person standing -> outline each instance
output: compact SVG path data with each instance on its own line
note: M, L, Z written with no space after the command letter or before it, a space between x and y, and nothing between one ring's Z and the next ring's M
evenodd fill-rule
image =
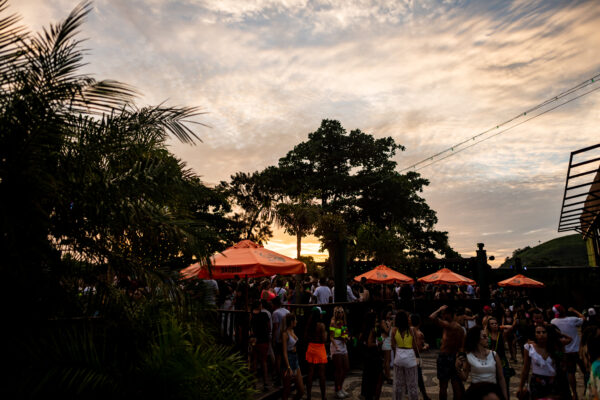
M384 360L383 367L384 365L384 377L387 383L393 383L390 368L391 361L392 345L391 332L393 324L393 317L391 311L384 310L381 315L380 326L382 339L383 337L382 349Z
M216 306L218 297L219 297L219 287L217 281L211 278L203 281L206 289L206 294L205 298L207 303L213 306Z
M383 341L381 334L379 322L376 313L372 312L366 313L363 330L359 338L359 340L364 349L364 363L361 387L361 395L367 400L378 400L381 394L383 379L383 359L381 349Z
M453 398L458 400L462 399L464 388L456 369L456 357L458 352L462 349L465 335L464 329L456 319L454 310L445 305L443 305L428 317L443 329L442 341L440 351L437 360L437 377L439 381L439 400L447 400L447 390L449 381L452 385L453 393Z
M269 340L271 332L271 328L268 315L262 311L262 305L260 300L254 300L252 307L252 311L250 317L250 326L251 330L250 335L250 342L252 346L252 367L253 371L257 372L258 363L261 366L264 389L266 391L268 390L267 377L267 357L269 346Z
M503 377L502 363L497 353L488 348L488 336L479 326L475 326L467 331L465 342L465 349L466 355L460 355L456 361L458 373L461 379L465 382L470 375L471 377L471 384L476 384L481 382L485 382L499 385L502 391L504 400L508 400L508 389ZM493 321L490 318L488 325Z
M417 314L412 314L410 318L411 324L413 328L416 345L418 351L417 355L418 359L417 365L418 371L418 383L419 389L422 395L424 400L430 400L426 390L422 373L421 361L420 354L421 351L425 351L429 349L429 345L425 341L425 337L423 333L420 329L421 323L421 317Z
M281 363L283 354L282 345L281 346L282 341L281 328L283 324L285 316L291 312L281 306L281 301L280 297L275 297L272 301L273 308L272 317L272 329L273 333L272 338L272 347L274 351L275 365L275 369L274 373L276 377L275 384L277 387L281 381Z
M284 288L282 279L278 277L275 281L275 285L273 289L273 293L280 298L281 302L281 304L285 304L287 300L287 296L288 294L286 289Z
M312 385L315 369L318 370L320 388L322 400L326 399L326 390L325 367L327 363L327 355L325 347L325 343L327 339L327 332L324 324L321 320L323 312L320 307L316 306L312 308L306 328L305 333L306 340L308 344L307 350L305 358L308 364L307 389L307 399L310 400L312 395Z
M336 398L344 398L349 397L349 394L343 390L343 385L346 375L349 370L349 362L347 346L347 342L349 338L345 312L343 308L339 306L334 308L334 314L331 320L330 327L330 354L331 354L334 367L334 373L335 395Z
M560 389L557 378L558 352L560 345L559 340L551 332L552 328L549 326L539 325L535 327L535 342L524 344L524 362L520 380L519 389L518 393L522 395L526 394L527 390L525 386L530 370L532 372L529 385L529 391L533 400L551 397L555 398L560 396Z
M406 391L410 400L418 400L418 378L417 357L418 351L413 328L410 326L408 314L401 309L396 315L395 325L392 330L391 334L392 342L392 352L394 356L394 375L393 394L392 398L395 400L402 400Z
M586 369L591 372L586 384L585 397L586 400L600 400L600 328L596 325L588 327L584 332L582 346L585 351L583 357L586 363Z
M487 344L488 348L494 351L500 360L507 392L510 385L509 383L510 379L515 373L508 360L506 353L504 336L506 330L512 329L513 327L499 326L498 321L495 317L491 317L488 321L487 329L484 332L487 338Z
M291 389L291 381L295 379L297 393L294 399L298 400L302 398L304 394L304 386L299 364L296 346L298 338L294 331L297 322L294 314L288 313L285 317L281 345L282 347L283 361L285 368L283 375L283 400L287 400Z
M582 361L579 357L580 338L578 328L584 323L583 315L571 307L567 310L576 314L576 317L567 317L564 307L558 304L553 307L555 314L555 318L551 320L551 324L555 325L559 329L561 333L570 337L573 340L565 346L567 376L572 395L574 400L578 399L575 376L576 368L578 364L585 377L586 371Z
M333 295L331 290L326 283L328 283L326 278L321 278L319 286L315 289L314 294L316 300L316 304L327 304L333 302Z
M502 320L502 326L507 327L505 338L507 346L508 346L511 357L511 361L516 362L516 337L514 331L515 318L514 317L511 308L506 308L503 315ZM510 329L507 328L510 327Z

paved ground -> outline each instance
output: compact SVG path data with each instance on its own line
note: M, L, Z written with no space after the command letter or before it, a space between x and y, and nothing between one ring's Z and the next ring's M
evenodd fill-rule
M439 399L439 394L438 381L436 375L436 366L437 350L421 353L423 360L423 372L425 384L428 396L433 400ZM362 374L362 370L351 370L349 375L346 379L344 385L344 390L352 395L348 399L361 399L360 393L361 389ZM510 391L509 395L511 399L516 399L516 393L518 389L520 372L522 367L522 360L519 355L517 363L512 363L513 368L517 371L517 376L510 379ZM579 397L582 398L584 386L583 381L583 376L578 369L576 377ZM385 383L382 392L381 399L392 399L392 385ZM316 379L313 384L312 393L312 398L316 400L321 399L320 388ZM335 399L335 395L332 381L327 381L327 399ZM262 393L259 398L268 399L280 398L277 391L272 391L268 393ZM448 390L448 398L453 399L451 387ZM468 388L470 382L466 382L465 387Z

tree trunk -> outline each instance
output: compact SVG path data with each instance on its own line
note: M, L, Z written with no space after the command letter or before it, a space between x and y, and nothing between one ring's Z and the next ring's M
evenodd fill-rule
M302 237L301 233L297 233L296 235L297 243L297 259L299 259L301 255L301 241Z

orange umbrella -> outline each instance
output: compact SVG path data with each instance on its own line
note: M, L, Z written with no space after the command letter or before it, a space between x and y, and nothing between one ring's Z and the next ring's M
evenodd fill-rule
M363 277L367 279L367 283L382 283L386 284L391 283L397 283L410 284L414 283L414 279L411 278L384 265L380 265L371 270L365 273L354 278L355 281L360 282Z
M545 287L544 283L534 280L525 276L521 274L518 274L508 279L498 282L499 286L504 287L508 286L513 287L538 288Z
M233 279L236 275L240 277L260 277L276 275L283 275L302 274L306 273L306 265L302 262L266 249L259 245L249 240L244 240L220 253L217 253L211 257L210 261L213 279ZM195 277L202 279L210 278L207 265L199 263L195 263L180 271L184 279Z
M434 273L429 275L418 279L419 282L437 284L465 285L473 285L477 283L473 280L453 272L449 268L444 268Z

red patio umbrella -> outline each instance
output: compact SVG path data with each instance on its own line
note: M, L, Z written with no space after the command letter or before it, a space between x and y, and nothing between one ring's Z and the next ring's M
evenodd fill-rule
M244 240L228 248L221 253L217 253L211 257L210 261L212 274L212 279L233 279L236 275L240 277L260 277L276 275L283 275L302 274L306 273L306 265L302 262L266 249L259 245L249 240ZM206 279L210 278L208 268L206 264L196 263L180 271L184 279L195 277L202 279Z
M394 283L412 284L415 280L384 265L380 265L365 273L354 278L355 281L360 282L363 277L367 279L367 283L385 284Z
M442 268L442 269L434 273L418 279L419 282L437 284L464 285L473 285L477 283L473 280L456 273L447 268Z
M512 287L533 288L538 288L545 287L545 284L527 277L521 274L518 274L508 279L498 282L498 285L502 287Z

